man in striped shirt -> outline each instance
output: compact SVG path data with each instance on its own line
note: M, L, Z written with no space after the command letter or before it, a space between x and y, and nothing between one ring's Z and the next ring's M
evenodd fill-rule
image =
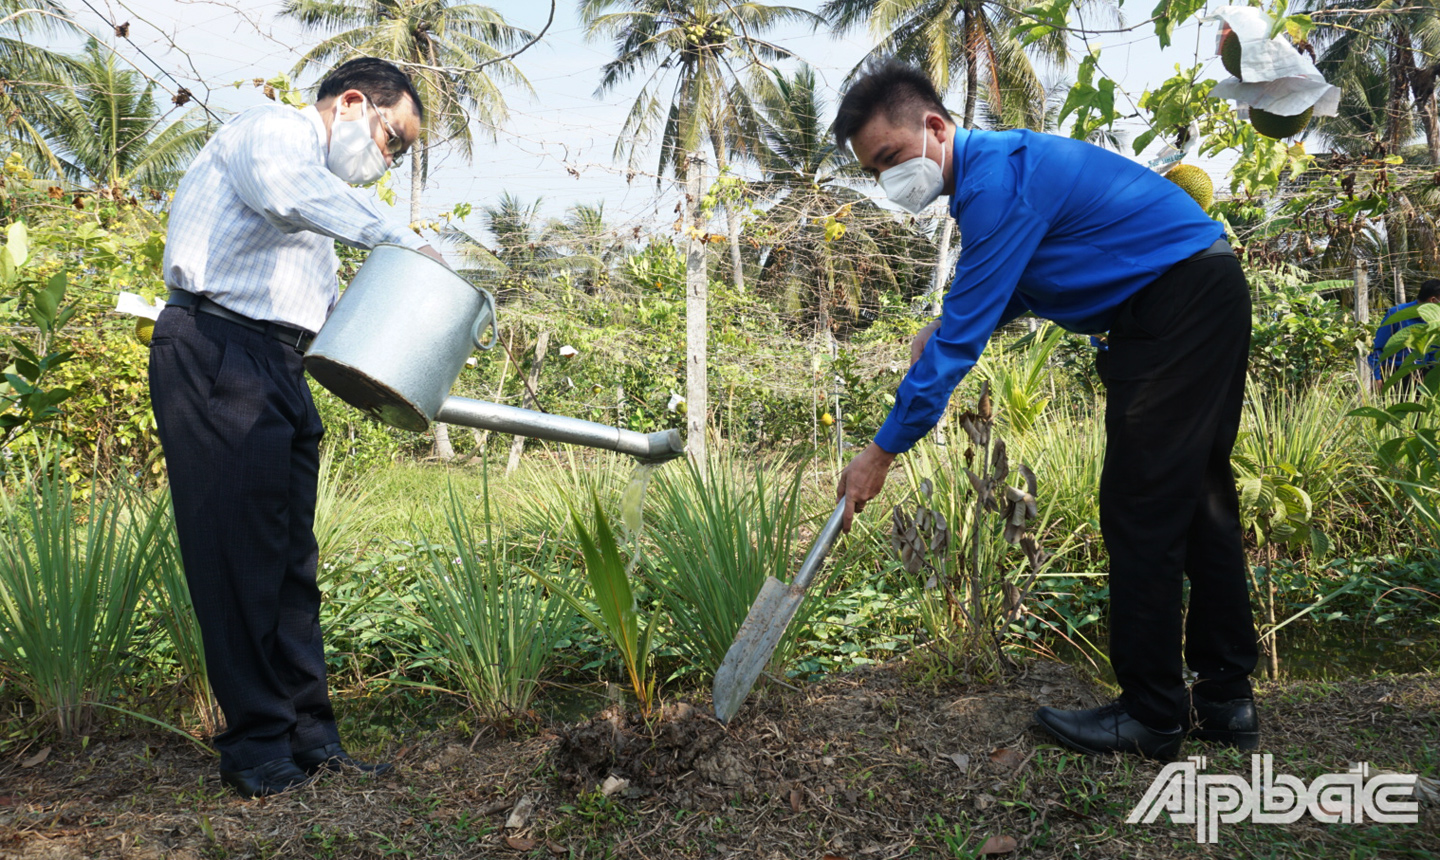
M336 240L361 249L392 242L441 258L418 234L382 214L372 195L349 186L372 183L399 162L420 133L424 107L407 74L388 62L366 57L338 66L320 84L315 105L300 111L277 103L244 111L220 129L192 164L177 190L170 215L163 271L171 299L157 322L151 345L150 386L158 433L166 456L181 554L203 640L211 685L226 716L227 730L216 737L222 781L245 797L273 794L303 784L323 770L382 772L390 766L356 763L342 749L328 693L316 578L317 546L313 531L322 426L304 377L301 356L338 298Z

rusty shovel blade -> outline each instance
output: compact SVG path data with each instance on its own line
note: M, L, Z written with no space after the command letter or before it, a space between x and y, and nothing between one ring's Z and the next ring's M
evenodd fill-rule
M734 716L768 663L802 601L806 591L839 533L845 506L843 498L818 535L794 580L788 586L771 576L766 579L715 676L712 695L717 719L725 724Z

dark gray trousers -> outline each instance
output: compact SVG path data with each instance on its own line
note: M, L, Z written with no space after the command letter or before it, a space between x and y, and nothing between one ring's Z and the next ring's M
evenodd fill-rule
M209 679L226 717L227 729L215 739L224 771L240 770L339 740L327 687L316 578L317 546L313 531L322 425L305 380L299 351L264 334L214 316L169 306L159 317L151 343L149 377L157 430L165 452L184 569L203 637Z
M1216 256L1177 265L1122 305L1097 365L1108 392L1106 416L1107 444L1100 491L1101 526L1110 561L1110 651L1124 706L1133 717L1156 728L1173 727L1186 704L1182 660L1182 623L1184 661L1197 676L1195 694L1215 700L1248 697L1258 651L1251 610L1236 487L1230 459L1241 419L1251 326L1250 296L1244 273L1234 256ZM1184 577L1190 580L1188 612L1184 605Z

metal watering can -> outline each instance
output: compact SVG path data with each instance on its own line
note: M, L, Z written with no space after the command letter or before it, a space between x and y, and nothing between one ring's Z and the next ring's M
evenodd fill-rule
M304 364L311 377L343 400L379 421L404 430L422 432L435 421L621 452L648 462L662 462L684 454L683 441L676 430L645 434L588 421L448 395L450 389L474 349L490 350L495 344L496 312L493 297L434 259L401 245L381 244L373 249L305 354ZM481 334L489 328L491 337L482 343Z

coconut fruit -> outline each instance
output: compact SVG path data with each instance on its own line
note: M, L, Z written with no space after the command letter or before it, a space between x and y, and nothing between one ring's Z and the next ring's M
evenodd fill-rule
M134 333L136 340L143 345L149 346L152 338L155 325L155 321L144 317L137 317Z
M1184 164L1179 164L1172 168L1165 174L1166 178L1172 181L1193 198L1204 209L1208 210L1214 201L1214 189L1212 180L1204 170L1196 166Z
M1252 107L1250 111L1250 120L1252 125L1259 134L1275 139L1281 139L1293 136L1304 130L1312 118L1314 108L1307 108L1303 113L1291 116L1278 114Z
M1227 30L1221 38L1220 49L1220 56L1225 70L1238 79L1243 79L1241 73L1241 45L1239 37L1233 30Z

